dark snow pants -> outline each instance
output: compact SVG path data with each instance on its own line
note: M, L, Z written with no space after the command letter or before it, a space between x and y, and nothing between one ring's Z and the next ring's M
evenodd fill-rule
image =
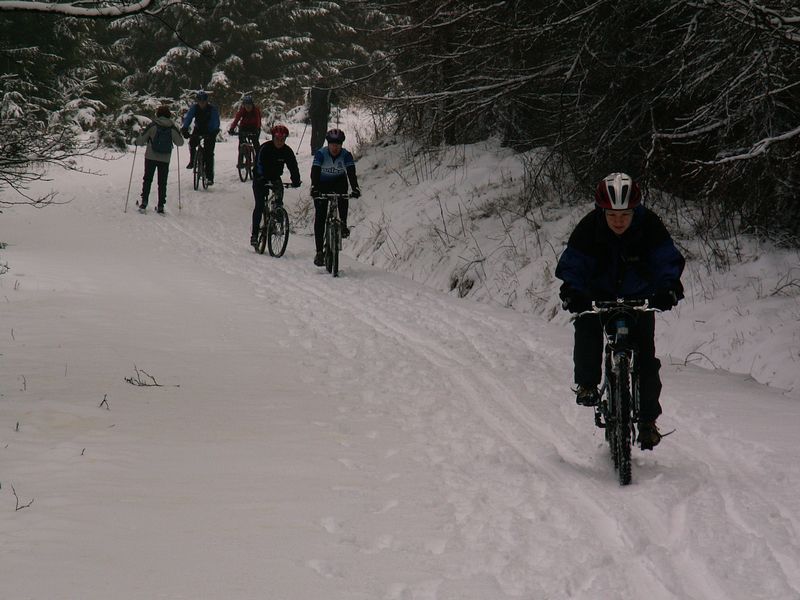
M144 174L140 207L147 207L152 183L155 173L158 173L157 179L158 201L159 206L163 206L166 202L166 191L169 168L169 162L160 161L149 159L145 159Z
M662 386L659 375L660 362L655 356L654 336L655 332L655 320L654 313L641 313L633 333L634 339L638 349L637 354L640 383L640 421L654 421L662 412L659 399ZM574 371L574 380L576 384L590 387L599 385L601 381L604 337L601 321L598 315L582 315L575 320Z

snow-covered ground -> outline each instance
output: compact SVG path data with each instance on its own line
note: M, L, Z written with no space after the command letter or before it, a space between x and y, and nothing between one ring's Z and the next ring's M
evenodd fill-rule
M737 272L715 276L717 290L739 290L705 299L711 276L689 275L687 305L659 322L659 349L664 355L663 430L677 429L653 452L635 451L634 484L620 489L590 410L576 406L571 396L571 333L553 298L546 274L575 210L553 220L551 253L504 253L517 268L501 276L486 259L463 300L451 278L471 247L499 237L484 218L464 224L464 251L427 246L411 236L439 237L427 208L441 213L432 189L444 200L476 196L480 164L469 161L447 170L450 188L433 176L409 182L399 145L369 151L358 164L365 199L355 203L341 279L311 265L313 242L303 221L281 260L255 254L248 245L252 193L235 174L233 142L217 145L217 185L207 191L191 191L187 171L181 169L181 211L172 178L166 216L135 212L142 163L136 165L128 212L123 212L132 156L90 165L107 174L99 178L54 172L52 184L69 203L39 211L19 206L0 214L1 259L11 270L0 278L3 308L0 353L0 597L12 599L506 600L606 599L785 600L800 598L800 453L796 439L800 408L796 392L783 392L796 382L797 296L770 293L796 255L772 252L744 266L753 280L751 299ZM747 375L700 368L685 356L713 332L715 341L696 350L725 368L724 345L735 343L753 363L760 343L785 346L768 388ZM306 202L310 156L300 149L304 188L286 192L290 209ZM455 204L442 212L453 246L462 242L448 219L459 213ZM131 386L137 368L154 377L159 386ZM491 189L491 160L474 147ZM506 247L535 239L517 228ZM772 327L770 341L756 334ZM293 124L293 144L303 128Z

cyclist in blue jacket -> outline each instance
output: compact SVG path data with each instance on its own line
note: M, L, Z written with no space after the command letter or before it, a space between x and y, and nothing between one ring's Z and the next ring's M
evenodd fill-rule
M324 258L323 254L325 223L327 215L328 201L319 195L327 193L336 193L345 195L338 203L339 213L342 225L342 238L347 238L350 232L347 226L348 202L347 195L349 181L352 197L357 198L361 195L356 174L355 161L351 153L342 146L345 139L345 133L337 128L333 128L326 133L327 146L317 151L313 160L311 172L311 195L314 199L315 211L314 227L316 252L313 263L317 266L324 266Z
M209 97L207 92L201 90L195 95L196 102L189 110L183 118L181 134L190 141L190 161L186 168L193 169L196 150L201 137L205 137L204 150L205 173L208 185L214 185L214 154L217 134L220 130L220 116L217 107L209 103ZM189 128L194 120L194 127L190 138Z
M684 295L680 280L685 261L659 217L641 204L641 191L637 183L625 173L612 173L598 184L595 194L595 209L580 221L570 236L567 247L560 258L554 275L564 282L559 293L566 309L575 313L590 310L592 300L637 299L650 298L650 306L664 311L673 308ZM639 443L643 449L651 449L662 440L655 421L662 412L659 400L661 385L659 374L660 362L655 355L655 313L647 312L639 315L635 336L638 347L640 383L640 405ZM575 321L574 372L578 405L595 406L599 401L598 385L601 379L603 336L601 321L597 313L578 316Z

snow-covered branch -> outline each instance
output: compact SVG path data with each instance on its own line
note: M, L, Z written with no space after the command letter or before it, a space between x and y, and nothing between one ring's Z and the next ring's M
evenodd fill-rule
M117 2L99 1L84 1L60 3L18 0L0 0L0 11L22 11L46 13L85 18L112 18L136 14L147 10L154 4L154 0L142 0L130 2L122 0ZM165 5L177 4L181 0L166 0Z

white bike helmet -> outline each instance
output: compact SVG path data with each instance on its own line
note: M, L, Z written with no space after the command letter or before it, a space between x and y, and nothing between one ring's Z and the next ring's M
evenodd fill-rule
M630 209L640 204L641 200L641 191L639 185L628 175L624 173L612 173L603 179L598 185L596 189L595 196L596 205L601 208L609 210L621 210Z

